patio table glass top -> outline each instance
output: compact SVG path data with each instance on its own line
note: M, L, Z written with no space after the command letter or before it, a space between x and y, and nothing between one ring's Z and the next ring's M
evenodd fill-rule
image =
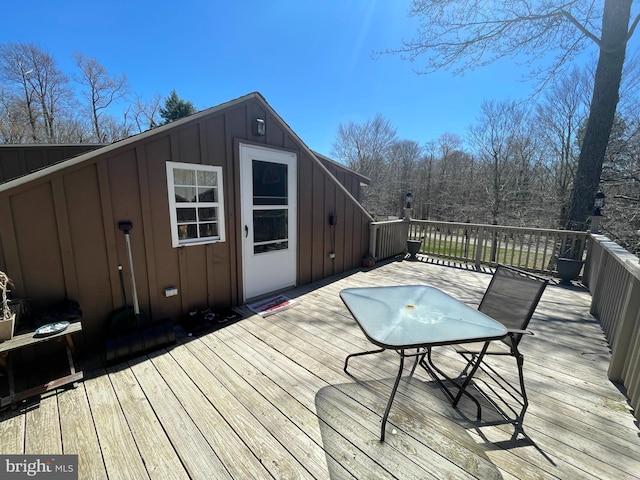
M397 348L402 349L499 339L507 334L506 328L500 323L486 315L435 288L423 285L350 288L341 291L340 296L369 341L383 348Z

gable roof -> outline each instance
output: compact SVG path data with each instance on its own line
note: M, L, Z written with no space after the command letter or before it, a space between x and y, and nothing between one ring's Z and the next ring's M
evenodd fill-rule
M90 161L97 156L104 155L121 148L140 142L204 117L235 106L251 100L257 100L290 135L295 138L307 155L330 177L334 180L338 188L342 189L366 215L373 222L373 218L359 202L347 189L330 171L318 157L316 153L312 151L277 113L259 92L253 92L210 108L206 109L164 125L146 131L96 149L41 169L21 177L9 181L0 185L0 193L16 188L68 168ZM350 170L346 167L340 166L345 169L360 177L366 178Z

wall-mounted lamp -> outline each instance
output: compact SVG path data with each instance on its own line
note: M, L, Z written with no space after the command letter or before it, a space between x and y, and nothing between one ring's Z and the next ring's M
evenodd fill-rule
M411 209L413 205L413 194L410 192L409 192L405 195L405 199L406 207L404 208Z
M258 118L257 118L254 123L254 134L257 136L264 136L266 132L266 125L264 119Z
M593 215L596 216L600 216L601 214L600 209L604 207L605 205L605 201L606 197L604 193L600 190L596 193L596 194L594 198L594 208Z
M601 219L601 208L603 208L605 204L605 194L600 190L595 194L594 200L593 213L591 217L591 225L590 229L592 233L598 233L601 231L599 230Z

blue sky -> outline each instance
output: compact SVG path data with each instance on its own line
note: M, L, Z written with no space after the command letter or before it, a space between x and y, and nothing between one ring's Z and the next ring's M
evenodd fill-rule
M71 53L78 51L97 60L113 75L125 73L133 91L147 99L157 93L166 97L174 87L181 98L192 101L198 109L207 108L258 90L310 148L329 156L339 123L365 122L380 113L396 127L400 138L426 143L447 132L463 135L476 118L483 100L523 99L532 91L534 85L521 80L527 71L508 61L474 70L459 78L446 71L419 76L413 70L420 67L391 54L374 59L371 52L400 46L403 38L410 39L416 31L416 22L406 15L409 0L194 0L171 1L13 0L4 3L0 20L0 43L16 42L33 43L52 54L66 73L75 71Z

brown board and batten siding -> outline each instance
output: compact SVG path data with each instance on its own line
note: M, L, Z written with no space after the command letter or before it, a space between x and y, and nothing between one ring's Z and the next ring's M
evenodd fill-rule
M58 163L81 154L104 146L104 144L54 144L50 145L31 144L27 145L0 145L0 184L28 174L51 165Z
M155 319L169 317L176 321L193 307L224 308L242 303L243 295L239 157L239 143L258 145L295 152L298 159L298 232L297 285L304 284L357 267L367 252L370 217L352 195L299 139L258 93L254 93L170 124L84 154L0 186L0 266L15 282L14 294L29 299L37 309L64 298L77 299L83 311L83 326L90 344L102 342L108 315L123 304L117 266L123 264L128 300L132 303L124 233L117 228L120 220L132 221L131 242L137 290L141 309ZM171 241L166 172L166 161L222 166L223 171L226 238L224 242L174 248ZM264 118L267 127L265 136L253 135L254 118ZM166 298L164 288L176 286L180 295ZM330 213L337 218L335 226L328 225ZM328 258L331 251L335 252L335 259Z
M370 180L369 178L354 171L335 161L316 152L313 152L320 161L339 182L348 190L351 195L359 201L361 200L361 190L362 185L370 185Z

